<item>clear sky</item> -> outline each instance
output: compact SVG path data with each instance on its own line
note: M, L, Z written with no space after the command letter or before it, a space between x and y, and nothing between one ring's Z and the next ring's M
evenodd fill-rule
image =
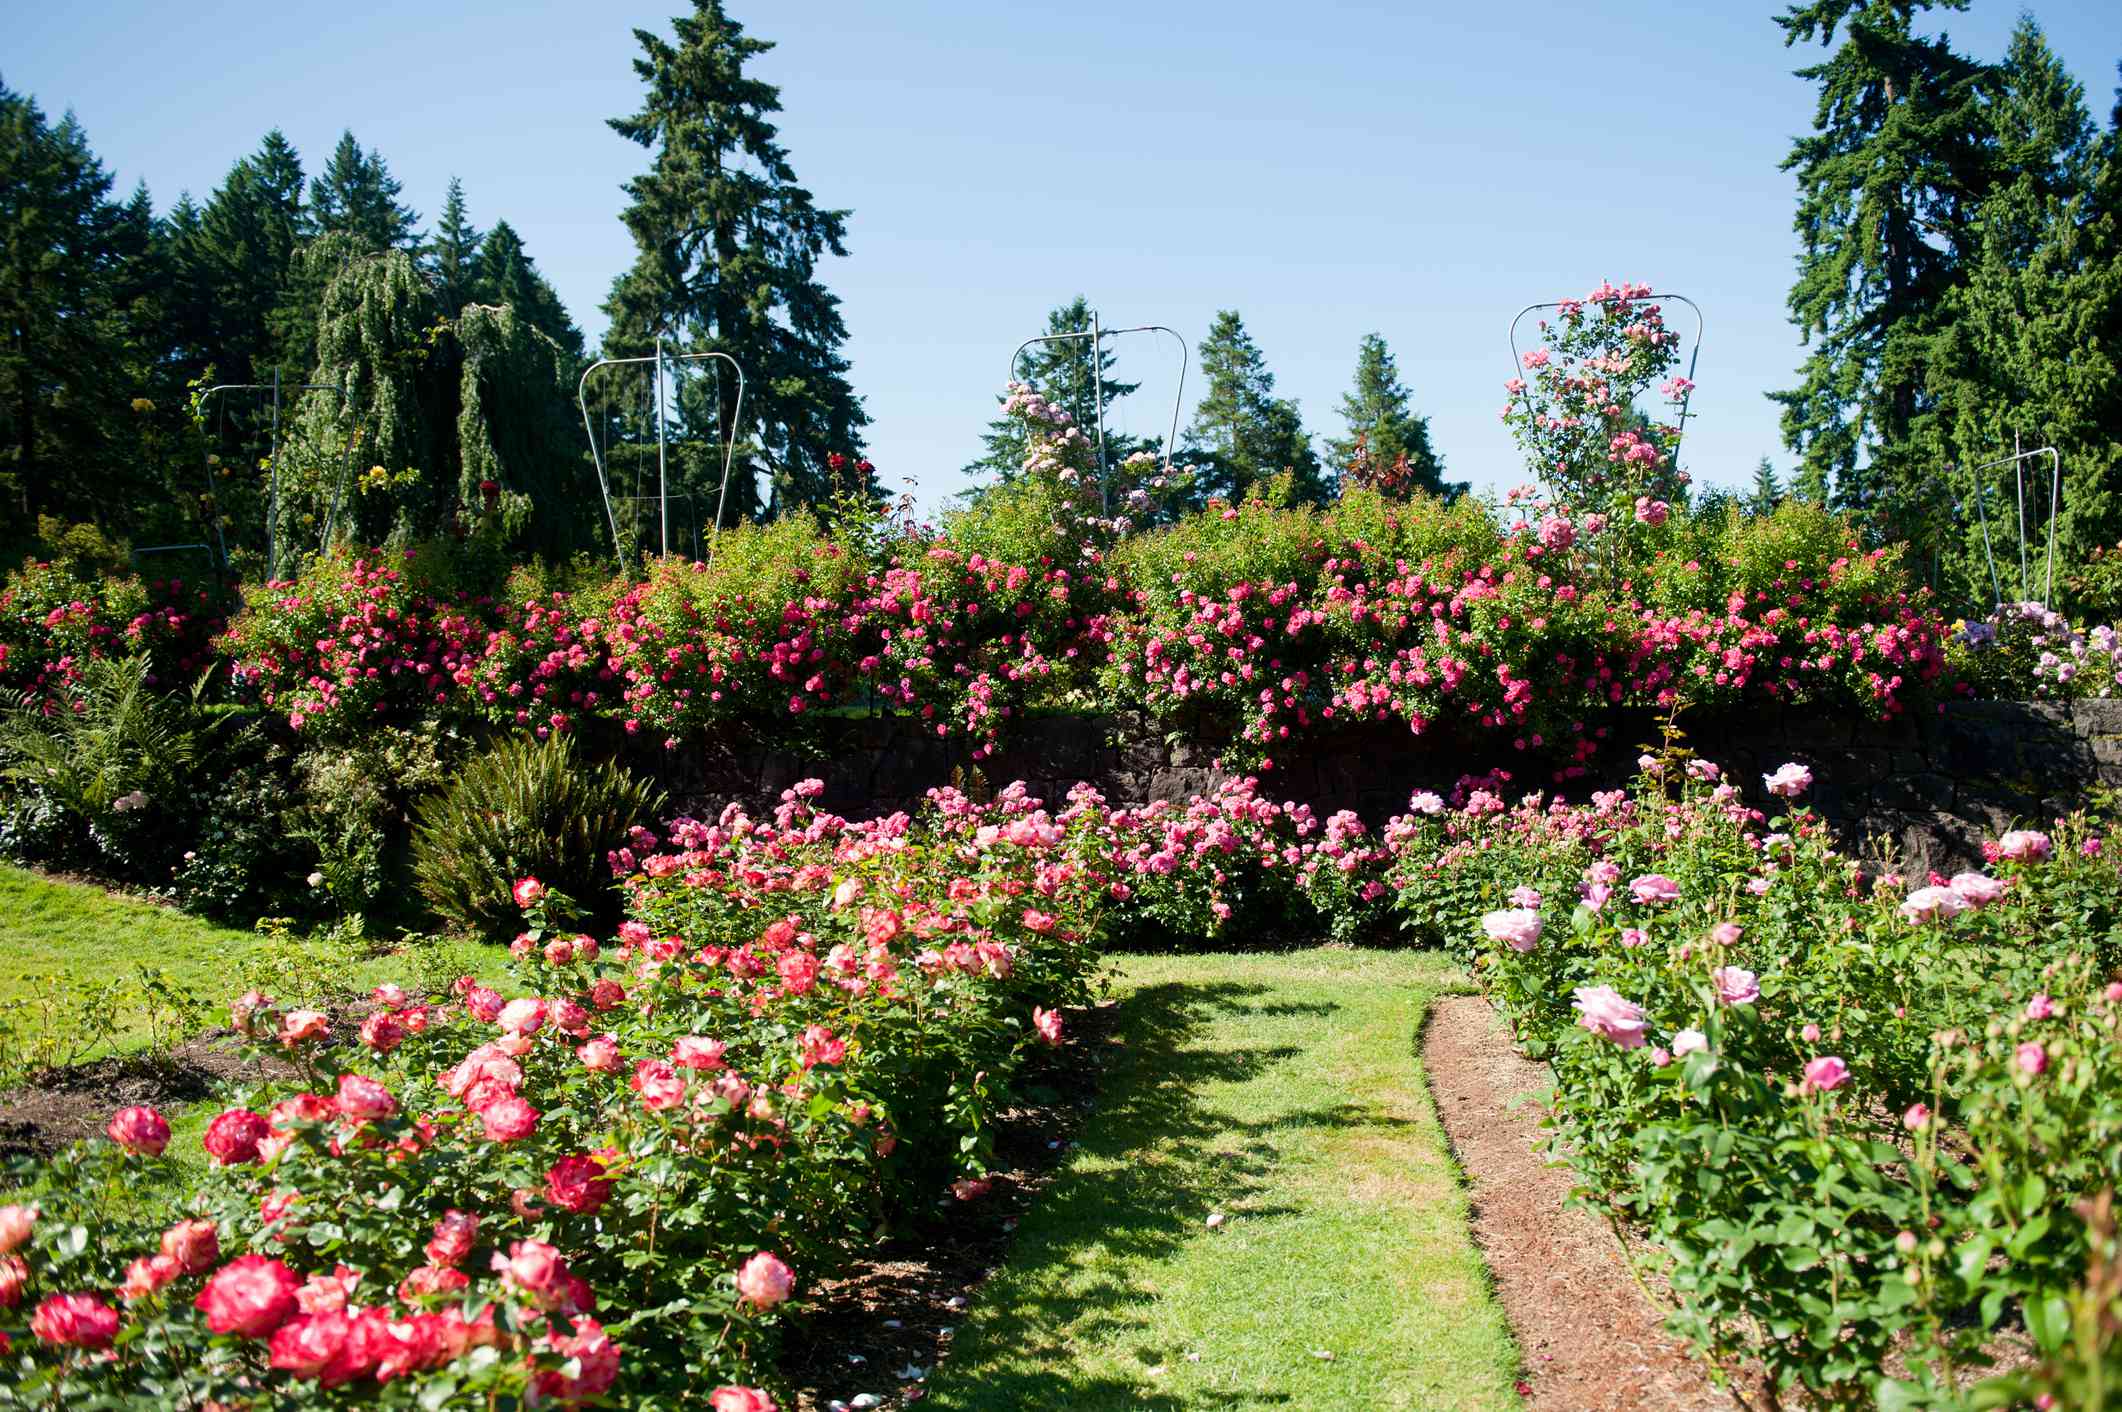
M913 480L927 505L959 489L1011 351L1056 303L1083 291L1111 325L1163 322L1197 341L1218 308L1237 307L1312 430L1342 434L1336 411L1362 333L1385 334L1454 477L1493 487L1522 479L1497 413L1510 369L1505 327L1521 305L1639 278L1698 300L1708 321L1685 461L1702 482L1741 483L1764 452L1785 463L1767 390L1789 385L1801 352L1782 305L1794 265L1793 182L1777 165L1813 113L1812 91L1789 73L1819 50L1785 51L1768 0L1517 0L1443 5L1354 0L1079 0L1067 7L953 0L730 0L751 33L779 43L756 70L783 90L782 140L820 204L851 208L850 257L822 270L845 303L854 381L874 419L870 449L888 488ZM423 219L433 220L450 174L462 176L476 225L508 218L593 339L611 278L631 260L619 186L646 158L602 122L637 106L632 27L666 28L672 0L370 0L362 5L17 1L0 75L55 114L73 108L123 188L145 178L163 209L185 188L202 198L270 126L283 128L314 172L344 127L383 152ZM2032 9L2105 120L2122 52L2122 11L2109 0L2039 0ZM1161 435L1176 376L1170 340L1121 346L1121 376L1144 383L1113 424ZM1945 21L1961 50L1996 57L2020 6L1980 0Z

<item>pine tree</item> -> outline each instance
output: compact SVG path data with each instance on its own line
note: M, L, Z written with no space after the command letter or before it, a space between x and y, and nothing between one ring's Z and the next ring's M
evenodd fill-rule
M352 237L364 252L371 253L412 245L419 216L397 200L402 189L378 151L364 151L350 130L344 131L325 167L310 185L310 228L317 234L344 234Z
M201 308L204 352L222 382L268 382L276 365L272 324L296 249L305 234L304 177L299 155L277 128L267 135L257 153L238 160L199 214L196 230L181 239L177 258ZM305 362L280 367L285 379L298 381L309 369Z
M572 321L557 293L539 272L516 229L503 219L485 236L480 251L472 297L480 303L510 306L528 325L555 341L576 358L583 356L585 337Z
M825 498L834 488L827 456L859 453L868 416L848 383L840 302L817 278L817 264L826 254L844 256L847 211L820 209L797 180L770 118L781 109L778 89L744 72L748 63L773 46L747 35L719 0L694 0L693 13L673 19L675 42L643 29L634 32L644 54L633 65L648 90L640 110L609 125L653 154L650 169L624 186L631 200L622 216L639 250L633 267L616 280L605 308L612 320L605 351L618 357L646 354L660 332L677 350L727 352L747 376L742 427L736 426L735 379L704 374L684 378L677 399L680 428L711 427L741 448L729 498L736 512L764 513ZM716 458L688 458L695 492L712 497L714 486L699 479ZM760 470L770 477L771 498L761 506L754 486Z
M446 314L455 317L481 286L480 254L483 237L469 222L461 180L453 175L446 189L445 202L434 234L426 248L427 265L436 283L438 299Z
M1340 413L1350 431L1347 439L1326 439L1331 462L1338 469L1346 469L1363 455L1373 467L1395 468L1404 456L1408 470L1404 489L1448 496L1463 494L1467 485L1446 483L1442 478L1443 462L1431 445L1428 418L1412 413L1410 393L1401 383L1394 358L1380 333L1366 334L1360 343L1352 390L1342 398Z
M1770 457L1764 456L1759 460L1754 476L1752 488L1744 503L1748 513L1763 516L1771 514L1784 498L1784 491Z
M1062 342L1039 344L1025 350L1015 369L1017 379L1037 389L1042 396L1070 413L1087 438L1095 442L1098 395L1092 379L1089 340L1072 338ZM965 467L963 473L986 482L1012 480L1020 473L1027 446L1022 423L1009 418L996 418L983 436L983 455ZM1098 371L1107 423L1106 474L1111 477L1123 459L1150 444L1110 431L1117 404L1138 390L1140 384L1119 381L1110 376L1117 358L1109 344L1099 352ZM1091 311L1086 297L1080 294L1049 312L1045 331L1047 335L1087 333L1091 326Z
M1328 487L1294 401L1273 396L1274 378L1236 310L1220 310L1199 350L1202 373L1208 388L1187 430L1182 460L1194 467L1201 494L1239 501L1283 472L1290 473L1293 500L1320 503L1328 497Z
M1812 134L1798 139L1783 166L1797 173L1800 195L1796 226L1803 248L1788 307L1811 348L1796 389L1771 395L1783 405L1784 441L1799 458L1799 484L1828 483L1837 505L1866 514L1887 533L1906 533L1936 507L1935 470L1920 453L1924 421L1935 409L1927 384L1935 339L1949 296L1965 278L1975 208L1989 185L1992 154L1982 107L1989 71L1952 50L1947 39L1917 35L1912 16L1935 7L1963 9L1966 0L1804 0L1778 19L1788 44L1843 41L1825 61L1797 71L1821 86Z

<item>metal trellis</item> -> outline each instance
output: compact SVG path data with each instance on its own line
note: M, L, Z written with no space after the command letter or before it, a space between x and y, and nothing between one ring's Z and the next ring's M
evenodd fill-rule
M1104 338L1134 333L1164 333L1173 337L1180 351L1180 373L1174 399L1172 416L1162 459L1165 472L1169 475L1189 362L1189 348L1184 338L1168 326L1146 325L1107 330L1101 326L1097 312L1092 310L1090 329L1035 337L1024 341L1011 356L1007 381L1017 382L1017 365L1026 350L1036 345L1077 340L1089 340L1091 361L1091 380L1094 394L1101 514L1110 514L1109 479L1106 464L1106 448L1102 369L1099 356Z
M1704 328L1704 319L1700 306L1685 296L1667 293L1651 293L1631 298L1629 303L1678 302L1685 305L1696 315L1697 333L1685 376L1689 385L1682 395L1672 453L1676 466L1679 446L1684 434ZM1519 311L1511 321L1508 333L1512 356L1513 379L1519 377L1524 370L1515 337L1518 326L1527 315L1539 310L1556 309L1572 304L1580 305L1590 301L1582 299L1572 299L1529 304ZM1532 406L1528 390L1521 393L1529 412Z
M2046 455L2051 461L2051 494L2048 510L2048 533L2045 553L2046 577L2042 604L2053 608L2057 526L2060 509L2060 452L2053 446L2029 450L2021 450L1977 464L1968 469L1982 533L1985 552L1998 608L2002 606L2003 598L1986 511L1986 488L1981 476L1984 471L2008 464L2014 468L2017 504L2020 567L2019 588L2021 601L2031 599L2026 510L2026 463Z
M711 564L724 512L737 432L741 428L745 383L743 369L731 355L717 351L666 355L661 334L657 335L653 355L599 360L585 369L578 383L578 405L583 417L617 555L624 556L604 455L600 449L585 397L589 377L601 368L648 363L654 364L654 386L656 410L659 523L659 553L669 554L669 532L667 470L667 425L664 401L665 365L718 359L728 363L737 376L737 395L730 428L718 427L724 441L724 467L707 558Z
M305 383L284 384L276 368L271 383L219 384L205 389L198 398L202 409L208 399L220 393L234 391L268 391L272 394L269 460L269 492L267 518L268 578L278 579L281 395L284 390L329 392L339 396L343 407L351 402L346 390L333 385ZM352 457L352 440L349 436L339 483L335 489L327 516L324 543L330 544L334 524L345 490ZM222 547L222 563L226 562L225 541ZM216 532L220 533L216 515Z

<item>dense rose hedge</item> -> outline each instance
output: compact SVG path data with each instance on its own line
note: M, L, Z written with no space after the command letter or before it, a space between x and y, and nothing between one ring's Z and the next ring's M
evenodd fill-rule
M2093 1255L2110 1256L2113 1231L2083 1217L2122 1174L2122 878L2102 830L2080 818L2007 833L1989 846L1990 868L1949 877L1864 876L1802 802L1810 773L1793 764L1744 793L1706 761L1648 758L1640 786L1573 807L1476 790L1459 809L1400 822L1393 883L1409 921L1462 946L1525 1047L1553 1062L1558 1146L1599 1208L1645 1231L1667 1260L1677 1329L1723 1369L1763 1368L1777 1392L1832 1406L2016 1406L2072 1382L2071 1368L2100 1355L2096 1313L2077 1290ZM1981 1388L1985 1350L2022 1330L2042 1361L2032 1370Z

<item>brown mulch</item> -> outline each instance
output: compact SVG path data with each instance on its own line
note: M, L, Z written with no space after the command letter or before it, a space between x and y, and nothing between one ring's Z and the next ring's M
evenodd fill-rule
M924 1382L903 1372L931 1373L948 1352L952 1338L979 1286L1002 1265L1021 1215L1048 1185L1094 1103L1100 1070L1094 1060L1117 1025L1118 1009L1109 1002L1092 1009L1068 1012L1069 1042L1014 1082L1019 1092L1046 1090L1049 1101L1007 1109L996 1119L993 1188L987 1195L969 1203L945 1202L919 1227L889 1236L866 1258L806 1292L802 1319L792 1322L779 1369L796 1389L796 1412L834 1412L841 1407L890 1408L919 1402Z
M1423 1038L1424 1062L1452 1151L1467 1176L1474 1233L1525 1357L1527 1406L1546 1412L1699 1412L1738 1406L1661 1325L1663 1315L1631 1276L1627 1253L1606 1224L1568 1201L1573 1182L1566 1169L1550 1165L1539 1147L1545 1137L1538 1097L1552 1086L1549 1069L1516 1053L1507 1030L1488 1003L1479 997L1450 997L1432 1005Z
M219 1043L220 1034L202 1035L161 1056L119 1055L47 1072L20 1086L0 1093L0 1162L18 1158L47 1158L73 1142L102 1133L113 1111L138 1104L170 1109L206 1098L218 1084L262 1077L262 1070Z

